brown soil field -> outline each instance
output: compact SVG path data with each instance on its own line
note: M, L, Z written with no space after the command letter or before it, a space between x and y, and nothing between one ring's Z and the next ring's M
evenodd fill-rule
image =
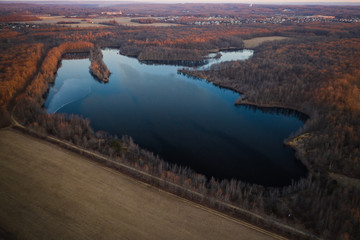
M65 21L66 22L81 22L77 24L66 24L66 26L73 27L103 27L107 25L104 25L98 23L104 22L115 21L119 24L121 25L134 26L158 26L156 27L165 26L177 26L177 24L169 23L160 23L142 24L134 22L131 22L132 17L109 17L87 18L67 18L64 16L60 16L42 17L40 16L41 21L30 21L26 23L33 24L54 24L59 25L59 26L63 24L57 24L57 22ZM151 17L138 17L135 19L148 18L153 18ZM87 21L82 21L82 20L86 20Z
M244 40L244 48L250 49L255 48L261 44L267 41L271 41L280 40L288 39L288 37L276 36L271 36L267 37L259 37L246 40Z
M29 136L12 129L0 129L0 239L8 234L17 239L207 239L255 239L259 240L268 239L284 239L279 236L186 200L131 178L123 174L94 162L77 154L63 149L46 141Z

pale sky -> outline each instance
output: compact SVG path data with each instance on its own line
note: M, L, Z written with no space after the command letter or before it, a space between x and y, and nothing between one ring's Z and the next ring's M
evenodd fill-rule
M185 3L230 3L265 4L313 4L336 5L353 5L360 6L360 0L286 0L228 0L0 0L0 2L51 2L53 3L58 1L61 2L71 2L75 3L92 2L108 4L114 2L118 2L119 3L123 2L128 3Z
M172 3L193 3L197 2L202 3L265 3L269 4L276 3L276 4L280 3L284 4L291 3L340 3L360 3L360 0L286 0L234 0L136 0L134 1L130 0L124 0L122 1L131 2L151 2ZM99 1L97 0L76 0L79 1ZM120 1L118 0L104 0L107 1ZM64 0L67 1L77 1L75 0Z
M330 3L360 3L360 0L286 0L288 1L282 0L103 0L105 1L99 0L57 0L62 2L66 1L77 2L93 2L91 1L100 2L138 2L169 3L193 3L197 2L204 3L256 3L268 3L266 4L277 3L275 4L281 3L285 4L290 3L325 3L323 4ZM29 2L40 1L45 2L49 0L0 0L0 2L6 2L4 1L15 2ZM58 1L56 0L50 0L48 1L53 2Z
M229 2L238 3L291 3L305 3L309 2L316 3L342 3L340 2L347 3L351 2L356 3L360 3L360 0L286 0L288 1L282 0L134 0L136 1L128 0L104 0L104 2L109 1L117 1L122 2L120 1L131 2L148 2L179 3L183 3L188 2L186 3L201 2L205 3L208 2L225 3ZM79 1L77 2L86 1L94 1L101 2L101 0L61 0L64 1ZM48 1L46 0L39 0L42 1Z

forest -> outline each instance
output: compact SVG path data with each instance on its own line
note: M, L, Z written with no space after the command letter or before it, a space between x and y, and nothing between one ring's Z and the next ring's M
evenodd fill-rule
M296 109L309 115L311 120L298 134L309 133L316 135L313 139L308 137L307 141L303 142L303 152L312 154L304 157L310 161L310 165L335 172L358 178L360 177L360 156L358 151L360 142L358 128L360 114L359 97L359 84L360 40L356 38L342 39L318 38L309 38L305 40L289 40L285 42L264 44L257 49L258 53L251 59L245 62L230 62L214 66L207 71L196 72L188 71L183 71L206 79L218 85L230 88L245 94L243 98L238 100L236 104L246 104L260 106L281 106ZM316 129L316 134L312 132Z
M96 46L98 47L93 47L90 51L90 59L91 63L90 68L90 72L95 78L101 82L107 82L109 81L109 77L111 73L105 64L102 59L102 53L100 47Z
M37 28L12 28L2 24L0 34L0 83L1 125L9 124L11 113L21 123L40 137L53 136L98 153L174 184L159 185L165 189L232 215L260 224L295 239L313 239L317 236L327 239L360 239L360 190L359 186L360 170L360 93L360 23L304 23L295 25L275 25L252 24L237 26L216 26L132 27L116 25L86 28L75 28L51 25L44 25ZM135 57L142 61L204 61L207 54L222 49L243 49L243 40L263 36L285 36L290 39L265 43L256 48L253 57L244 62L228 62L213 66L207 70L199 71L195 68L184 68L179 72L206 79L220 86L230 88L245 95L235 103L267 107L273 106L294 109L306 114L309 118L304 127L284 142L296 149L296 155L309 169L308 177L283 188L267 188L233 179L209 179L184 166L171 164L138 146L129 136L111 136L104 132L94 132L89 121L73 115L47 114L43 106L49 87L53 83L62 58L67 53L89 53L91 61L90 71L98 80L107 81L110 73L102 59L101 48L116 47L123 54ZM226 209L224 202L311 233L310 235L295 234L276 227L271 221L262 222L250 215ZM360 14L357 9L321 7L322 14ZM100 11L96 8L73 7L68 13ZM348 184L332 176L338 174L355 180L356 184ZM1 15L5 17L14 11L12 6L1 9ZM17 10L40 11L36 4ZM261 6L263 12L273 14L275 10L269 6ZM299 11L311 12L321 8L299 7ZM216 9L199 10L196 6L193 11L208 14ZM222 5L218 13L227 12L228 5ZM173 12L185 8L174 5ZM66 10L54 8L52 14ZM149 13L139 7L138 12L142 14Z

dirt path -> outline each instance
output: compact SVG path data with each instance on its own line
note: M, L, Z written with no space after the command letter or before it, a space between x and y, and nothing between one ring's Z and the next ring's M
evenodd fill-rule
M80 156L49 143L20 133L10 129L1 129L0 134L0 228L11 233L19 239L276 239L276 235L231 218L212 210L190 202L132 179L116 171L92 162Z
M329 175L332 178L345 186L352 186L357 188L360 189L360 179L356 178L349 177L341 174L335 173L330 172Z

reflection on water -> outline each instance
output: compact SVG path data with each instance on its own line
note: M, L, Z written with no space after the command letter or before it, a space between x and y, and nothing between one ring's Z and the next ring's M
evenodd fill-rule
M92 127L96 130L103 130L120 136L124 134L132 136L139 145L159 155L167 161L190 167L200 173L218 178L235 178L268 186L278 186L290 184L292 179L298 179L306 175L306 168L294 159L293 150L283 146L283 140L303 125L303 119L289 112L285 114L283 110L276 112L255 111L251 108L244 106L235 106L234 102L240 95L230 90L219 88L202 79L195 80L188 76L177 74L178 66L160 65L149 65L141 63L136 59L120 55L117 50L103 50L105 62L112 73L108 84L100 84L91 77L88 70L90 60L64 60L57 77L55 84L51 89L45 105L49 113L53 111L78 114L90 119ZM222 52L222 59L212 60L212 65L216 62L237 59L247 59L253 52L244 50L236 53Z
M219 58L211 59L208 64L204 65L203 68L209 68L211 65L216 64L223 62L230 61L245 60L249 58L253 55L253 50L239 50L237 51L221 51L221 57ZM215 52L214 54L210 54L210 57L214 57L216 56Z
M220 57L217 57L218 53L213 53L209 54L207 59L200 61L177 60L144 60L140 61L141 63L149 65L170 65L174 66L191 67L200 67L203 69L209 68L211 65L227 61L245 60L252 56L253 52L253 50L238 50L236 51L223 51L220 53Z
M71 78L67 79L66 78L60 88L56 90L57 94L54 94L50 102L49 100L49 104L47 107L47 112L49 113L53 113L58 111L58 110L66 105L76 101L85 97L91 93L90 85L89 87L87 84L88 79L81 78L77 79Z
M304 122L308 119L308 117L307 115L292 109L288 109L276 107L259 107L251 105L245 105L247 104L239 106L239 107L243 107L247 109L250 109L256 112L257 111L259 111L263 113L267 113L279 115L283 115L291 117L295 117Z

